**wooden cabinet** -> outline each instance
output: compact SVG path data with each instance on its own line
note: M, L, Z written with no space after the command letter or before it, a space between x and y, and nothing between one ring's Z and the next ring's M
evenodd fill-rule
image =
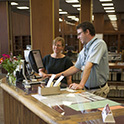
M26 48L26 45L31 45L31 39L29 35L24 35L26 36L14 36L13 41L13 53L15 56L20 54L21 55L23 56L23 53Z

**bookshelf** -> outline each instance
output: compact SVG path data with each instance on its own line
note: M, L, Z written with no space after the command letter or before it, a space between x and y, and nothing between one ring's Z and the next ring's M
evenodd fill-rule
M26 49L26 45L31 45L31 39L30 35L24 35L26 36L22 35L24 36L14 36L13 41L13 55L18 56L16 55L20 55L19 54L23 56L24 50Z
M110 91L108 95L108 98L119 102L122 101L124 101L124 74L123 70L124 68L124 64L123 62L120 62L116 63L109 63L110 70L109 75L109 79L108 83L110 88Z

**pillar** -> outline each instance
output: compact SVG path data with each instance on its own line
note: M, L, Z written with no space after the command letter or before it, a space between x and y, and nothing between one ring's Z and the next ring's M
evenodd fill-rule
M8 54L9 52L9 29L8 14L8 2L0 2L0 56L1 58L2 54Z
M35 49L40 49L43 57L46 55L51 53L52 51L52 42L54 38L58 35L59 35L59 1L57 0L31 0L30 3L30 11L31 9L30 15L31 33L31 40L32 48Z

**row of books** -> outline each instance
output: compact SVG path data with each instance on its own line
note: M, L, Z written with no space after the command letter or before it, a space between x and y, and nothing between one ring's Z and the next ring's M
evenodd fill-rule
M124 90L113 90L115 89L111 90L110 91L108 95L108 97L120 97L118 98L123 97L124 99Z
M109 81L124 81L124 72L109 72ZM81 77L81 72L79 72L75 74L72 76L73 81L80 81Z
M109 72L109 81L124 81L124 72Z

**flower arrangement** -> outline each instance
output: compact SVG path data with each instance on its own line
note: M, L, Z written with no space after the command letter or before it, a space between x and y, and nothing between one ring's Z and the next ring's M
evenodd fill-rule
M4 69L8 72L8 76L10 76L9 79L10 77L9 81L10 83L14 83L12 82L16 80L16 79L13 73L14 73L15 70L20 63L21 61L21 56L20 55L16 57L12 55L12 52L10 55L6 54L1 55L4 56L0 58L0 63Z
M17 58L11 54L12 55L3 54L2 56L4 57L0 58L0 63L5 70L9 73L11 73L9 74L13 73L16 68L19 64L21 59L21 58L20 54Z

